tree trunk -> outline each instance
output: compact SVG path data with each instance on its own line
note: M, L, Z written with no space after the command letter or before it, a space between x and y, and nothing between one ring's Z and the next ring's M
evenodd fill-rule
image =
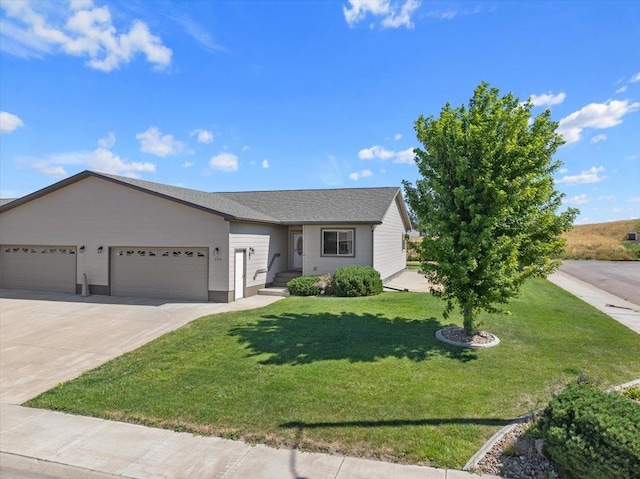
M464 330L467 335L471 335L475 332L474 323L473 310L470 306L463 309L463 324Z

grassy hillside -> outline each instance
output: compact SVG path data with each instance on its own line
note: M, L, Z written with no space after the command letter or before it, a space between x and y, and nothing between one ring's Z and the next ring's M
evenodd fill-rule
M620 221L576 226L563 236L568 240L564 259L624 260L640 260L640 242L632 242L627 240L627 233L634 231L640 233L640 220L626 220Z
M623 260L640 260L640 242L632 242L627 240L627 233L632 232L640 232L640 220L625 220L619 221L576 226L563 236L567 239L567 247L563 259ZM419 261L416 248L423 238L411 238L407 257L407 261Z

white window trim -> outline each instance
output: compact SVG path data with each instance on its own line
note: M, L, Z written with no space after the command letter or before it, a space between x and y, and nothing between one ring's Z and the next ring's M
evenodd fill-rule
M355 228L321 228L321 257L355 257ZM325 253L325 232L329 232L336 233L337 237L336 248L337 252L335 254L331 254ZM339 243L340 245L339 237L340 233L350 233L351 237L352 251L348 254L341 254L339 250Z

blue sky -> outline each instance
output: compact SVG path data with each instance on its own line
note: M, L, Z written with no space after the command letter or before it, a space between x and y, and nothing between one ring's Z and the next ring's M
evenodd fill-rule
M565 165L556 176L557 188L567 195L565 204L580 208L579 224L640 217L640 2L449 2L408 0L352 1L114 1L28 2L0 0L0 196L20 197L87 168L207 191L388 186L419 178L411 150L418 145L412 125L420 114L437 116L446 101L456 106L466 103L481 80L535 104L534 115L549 107L566 142L556 155Z

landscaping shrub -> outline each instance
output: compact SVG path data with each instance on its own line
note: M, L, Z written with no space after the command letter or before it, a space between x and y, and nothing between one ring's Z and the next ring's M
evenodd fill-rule
M596 389L587 381L582 380L572 383L552 400L542 414L539 424L540 431L545 441L545 451L563 474L570 478L577 479L605 478L610 479L640 479L640 405L617 394L607 394Z
M334 275L333 287L336 296L356 297L361 296L369 296L376 295L382 292L383 287L379 272L373 268L368 266L363 266L353 265L339 268Z
M320 288L316 284L319 280L321 276L301 276L291 280L287 283L287 287L289 290L290 294L297 296L314 296L320 294Z

